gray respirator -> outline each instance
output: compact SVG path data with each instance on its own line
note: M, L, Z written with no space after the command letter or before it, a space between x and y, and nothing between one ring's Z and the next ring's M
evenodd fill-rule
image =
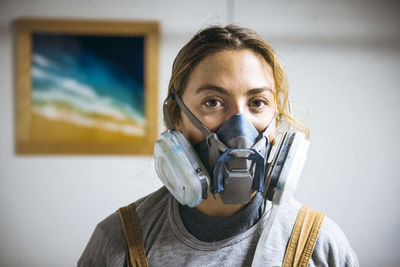
M245 204L249 202L253 192L262 192L264 189L266 173L266 164L270 148L268 133L272 123L261 133L241 114L234 115L216 130L212 132L196 118L176 94L171 94L171 98L176 102L188 118L202 133L205 137L204 141L192 146L180 132L174 129L167 111L167 101L165 101L163 110L166 123L169 130L161 134L155 145L154 153L156 172L167 188L181 204L193 207L198 205L202 200L206 198L209 191L213 194L219 193L224 204ZM276 121L274 116L271 121Z
M227 121L215 131L218 141L223 143L226 147L224 150L213 149L213 145L206 140L200 143L193 145L193 147L201 161L204 165L211 179L210 191L214 194L219 193L222 199L225 204L244 204L250 202L251 193L255 191L262 192L264 182L267 153L270 147L267 136L260 134L254 126L241 114L236 114Z

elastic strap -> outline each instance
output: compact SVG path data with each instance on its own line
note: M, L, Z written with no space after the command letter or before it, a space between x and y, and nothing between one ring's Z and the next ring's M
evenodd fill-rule
M120 208L119 212L122 224L126 239L127 247L126 255L127 257L127 262L128 266L133 267L148 267L148 264L144 247L141 235L138 221L135 208L134 203L130 204L130 205Z
M323 220L325 216L324 214L316 211L311 208L306 206L302 206L298 214L289 242L288 246L286 250L284 261L282 267L307 267L310 259L318 236Z
M168 100L167 98L164 102L163 107L163 112L164 120L168 129L171 130L175 129L175 128L170 118L168 111Z

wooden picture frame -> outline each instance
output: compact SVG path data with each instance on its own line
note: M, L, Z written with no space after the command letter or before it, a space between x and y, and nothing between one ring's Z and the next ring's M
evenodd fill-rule
M157 118L158 110L158 68L159 46L159 24L155 22L58 19L20 18L15 21L15 48L16 120L16 154L152 154L158 130Z

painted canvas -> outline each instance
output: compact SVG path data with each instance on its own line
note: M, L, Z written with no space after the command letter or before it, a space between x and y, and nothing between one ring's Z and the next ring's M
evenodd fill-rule
M154 136L154 127L148 127L154 124L154 116L148 116L157 112L149 112L149 103L155 103L157 99L149 99L155 93L149 89L148 58L146 53L148 49L148 38L143 34L99 34L90 32L86 33L37 31L31 30L30 35L30 48L29 59L30 73L29 110L25 108L29 116L28 127L23 128L29 132L28 141L40 149L39 143L44 147L55 146L62 150L69 147L88 147L87 154L96 151L107 153L107 149L99 149L98 145L109 148L113 145L118 145L125 155L127 146L131 146L133 151L152 151L152 143L149 139L149 135ZM118 153L118 149L114 147L111 153ZM150 148L139 148L146 143Z
M44 34L33 34L32 65L32 89L31 98L34 117L32 127L33 138L38 139L42 138L58 140L63 139L67 141L76 138L80 140L84 137L89 141L111 141L136 137L143 137L145 133L144 95L143 72L143 37L80 36L76 35Z

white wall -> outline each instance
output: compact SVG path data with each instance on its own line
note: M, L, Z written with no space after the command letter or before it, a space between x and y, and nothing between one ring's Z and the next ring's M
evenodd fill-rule
M0 266L74 266L96 224L119 207L149 193L161 185L154 174L152 157L64 156L21 156L14 153L14 126L13 49L11 21L18 16L42 16L74 18L127 19L151 19L160 21L162 28L160 68L160 91L159 108L165 94L172 62L179 48L199 29L209 24L233 22L254 28L273 45L285 64L291 83L292 101L307 108L309 115L306 119L312 131L310 154L296 196L300 201L325 212L342 227L359 257L362 266L400 266L399 215L399 172L396 166L400 144L397 134L400 129L399 113L400 85L400 5L394 1L320 1L316 0L298 1L186 1L143 1L117 0L113 1L2 0L0 6L0 123Z

